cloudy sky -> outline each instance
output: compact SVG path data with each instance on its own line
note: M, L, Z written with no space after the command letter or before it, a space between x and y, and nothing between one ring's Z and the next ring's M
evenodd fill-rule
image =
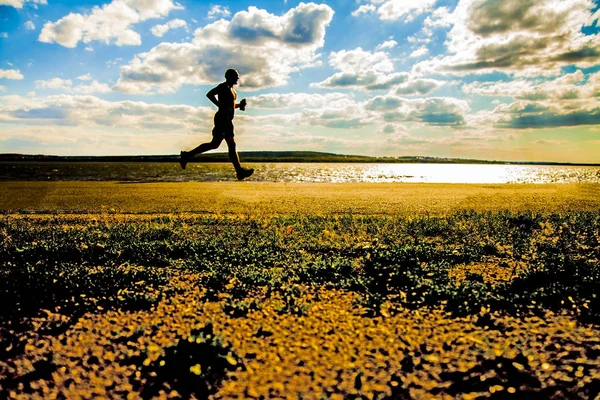
M289 0L245 0L218 2L191 0L84 0L76 2L64 0L0 0L0 152L67 155L173 154L209 139L215 109L204 94L223 79L226 68L237 68L242 78L237 92L248 99L248 111L235 114L236 138L240 150L312 150L351 154L394 156L418 155L505 160L600 162L600 14L598 0L332 0L306 3Z

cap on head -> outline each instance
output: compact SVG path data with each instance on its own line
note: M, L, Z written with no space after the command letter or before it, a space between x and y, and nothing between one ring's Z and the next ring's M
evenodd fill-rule
M239 77L239 73L234 69L228 69L225 73L225 77L228 81L236 78Z

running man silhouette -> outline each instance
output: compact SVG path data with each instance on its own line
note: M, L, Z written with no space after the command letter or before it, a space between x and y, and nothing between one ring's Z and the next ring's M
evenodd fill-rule
M229 157L236 171L237 180L242 180L252 175L255 169L246 169L241 167L234 137L234 127L233 122L234 114L236 107L245 112L246 104L246 99L242 99L240 103L236 103L237 94L233 87L239 80L239 73L234 69L228 69L225 73L226 81L211 89L207 94L208 99L218 107L218 110L214 117L214 127L212 131L213 138L211 142L201 144L197 147L190 151L181 151L180 156L180 164L182 169L186 169L187 164L195 155L218 148L224 139L228 146Z

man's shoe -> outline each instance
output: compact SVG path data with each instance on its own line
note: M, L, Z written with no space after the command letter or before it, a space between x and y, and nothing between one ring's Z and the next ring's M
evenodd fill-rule
M242 180L249 177L254 173L254 169L241 169L241 170L237 172L237 179L241 181Z
M182 169L185 171L188 160L186 153L188 152L182 151L180 153L180 160L179 162Z

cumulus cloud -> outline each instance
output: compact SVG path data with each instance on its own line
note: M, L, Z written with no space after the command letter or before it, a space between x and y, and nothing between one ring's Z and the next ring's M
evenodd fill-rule
M35 85L36 89L42 89L61 90L67 92L71 92L83 94L100 93L107 93L113 90L106 84L98 82L94 80L87 84L73 86L72 80L68 79L64 80L60 78L53 78L49 80L39 80L35 81ZM88 81L92 79L89 75L81 76L76 79Z
M157 37L161 37L167 32L172 29L183 28L187 28L187 22L181 19L174 19L164 24L160 25L156 25L153 27L151 29L152 34Z
M141 36L131 28L131 26L149 19L167 16L171 11L184 8L170 0L113 0L112 2L101 7L95 6L90 13L84 15L76 13L71 13L55 22L49 22L45 24L39 36L39 41L47 43L57 43L65 47L74 48L81 41L87 44L93 41L100 41L107 44L114 42L117 46L141 44Z
M4 5L7 6L11 6L15 8L22 8L24 4L30 2L28 3L39 4L47 4L47 0L0 0L0 6Z
M231 14L229 7L225 6L217 5L212 5L208 13L208 18L211 19L215 19L219 17L229 17Z
M475 82L463 85L462 89L464 93L486 96L497 96L512 97L515 101L509 104L500 104L492 111L479 113L475 118L481 118L482 123L487 123L501 127L518 129L527 128L565 126L592 125L600 123L600 107L596 102L600 95L600 73L590 74L586 77L581 70L550 80L529 80L521 79L503 82Z
M536 80L516 79L511 81L489 82L475 82L463 85L462 89L464 93L488 96L503 96L512 97L516 99L536 101L548 100L557 101L590 98L590 99L599 95L600 87L600 82L598 82L598 73L590 75L588 80L588 84L584 86L585 76L582 71L579 70L573 73L564 75L558 78L550 80Z
M452 26L453 22L453 15L450 11L448 7L440 7L435 9L432 13L425 18L422 31L426 36L431 36L434 29L442 28L446 28Z
M300 123L329 128L342 129L354 129L363 127L372 123L375 121L376 116L369 114L362 103L346 100L348 101L340 101L328 104L327 106L319 109L304 109L297 119Z
M338 102L351 100L351 95L342 93L313 94L303 93L272 93L251 97L249 104L252 108L273 109L304 108L322 108Z
M437 0L414 0L410 1L402 0L369 0L370 4L362 5L351 14L354 16L359 16L363 14L368 14L372 13L377 15L380 20L391 21L403 20L405 22L410 22L416 17L424 13L432 11L433 7Z
M381 51L370 52L359 47L353 50L344 50L337 52L332 52L329 57L329 65L340 71L321 82L312 84L313 87L336 88L350 88L362 90L385 90L404 82L408 79L409 73L398 73L394 72L394 66L392 61L389 57L388 53Z
M291 73L316 65L318 55L316 51L323 46L326 29L333 16L333 10L325 4L302 3L280 16L255 7L236 13L230 21L220 20L196 30L192 43L162 43L145 53L139 54L126 66L121 67L121 75L114 89L130 93L175 92L182 84L191 84L195 85L213 83L222 80L224 71L228 67L236 68L241 73L241 83L247 91L286 84Z
M464 85L462 89L465 93L487 96L502 96L511 97L515 100L509 104L498 104L496 108L491 111L482 111L475 114L472 119L479 124L486 124L502 128L521 129L587 125L593 125L600 124L600 107L596 99L600 96L600 73L591 74L586 77L580 70L552 80L518 80L506 82L481 82Z
M143 102L121 101L113 102L103 100L93 96L69 95L57 95L44 98L27 98L19 96L0 96L0 120L20 121L29 124L76 126L114 128L126 128L143 131L169 128L170 129L190 130L198 124L204 124L209 121L213 110L208 107L194 107L183 105L150 104Z
M587 125L596 125L600 124L600 107L588 107L584 109L570 112L556 107L533 107L530 105L525 105L518 103L514 103L511 108L504 110L502 117L498 122L498 126L507 128L518 129L537 128L560 127Z
M380 44L376 47L376 50L381 50L390 49L395 47L399 44L394 40L387 40Z
M91 74L90 73L86 73L88 74L78 76L77 79L83 81L88 81L92 80Z
M27 30L35 30L35 24L31 21L27 21L24 25Z
M378 8L373 4L369 4L365 5L361 5L359 8L352 12L352 16L358 17L359 16L363 14L367 14L375 12Z
M418 99L408 99L392 95L377 96L370 100L366 105L366 110L377 111L381 113L385 122L404 121L412 121L424 123L432 125L442 125L457 126L465 124L465 115L471 109L466 101L448 97L433 97Z
M53 78L49 80L39 80L35 81L35 85L36 89L43 89L64 90L69 90L72 86L72 80L64 80L60 78Z
M0 92L6 92L6 87L2 85L0 85Z
M409 57L414 58L422 57L422 56L426 55L429 51L427 47L426 46L422 46L417 49L414 50L409 56Z
M7 79L16 80L20 80L24 79L24 77L20 72L19 70L13 70L15 69L8 70L0 69L0 79L4 78Z
M600 38L597 34L587 35L583 33L582 28L593 24L599 16L593 13L596 4L591 0L567 0L561 1L543 0L508 1L484 0L461 0L450 17L441 20L455 22L448 34L446 44L449 52L413 66L413 72L425 74L434 73L445 73L457 75L480 73L502 72L524 76L559 75L562 67L571 64L585 68L597 65L600 58Z
M446 83L446 82L438 80L432 79L411 79L406 82L402 84L395 87L394 93L401 96L412 95L419 95L423 96L431 93Z

